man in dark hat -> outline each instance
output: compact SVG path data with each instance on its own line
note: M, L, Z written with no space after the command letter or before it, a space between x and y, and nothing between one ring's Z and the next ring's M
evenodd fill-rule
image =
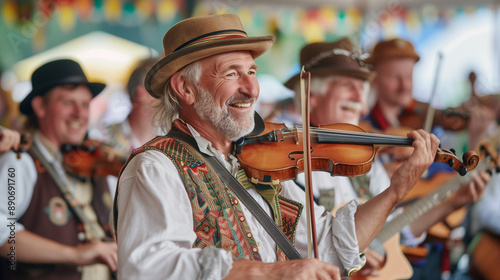
M2 262L0 274L2 279L111 279L110 269L115 270L117 260L115 243L113 243L109 225L111 200L106 179L102 177L76 177L66 172L63 166L60 148L65 144L78 145L82 143L87 132L91 99L104 90L105 84L89 82L79 64L71 60L63 59L49 62L39 67L32 75L32 90L20 104L20 111L28 117L28 127L32 127L33 145L21 162L11 158L1 158L2 177L19 178L29 182L9 185L9 194L15 197L15 207L5 213L7 203L2 205L1 214L14 219L9 232L5 234L5 227L1 228L1 248Z
M306 66L307 71L311 72L311 96L310 103L311 125L315 126L342 123L358 124L366 108L366 102L369 85L375 74L367 68L364 61L367 56L356 49L348 38L343 38L337 41L308 44L302 48L300 58L301 64ZM335 209L353 199L368 200L379 194L391 185L390 177L394 171L389 174L385 170L380 160L376 158L373 162L371 171L366 175L355 177L331 176L327 173L321 172L314 172L312 176L315 194L320 205L324 205L327 210ZM402 228L403 240L404 245L411 246L417 245L425 239L424 231L429 227L457 208L475 200L479 197L488 179L486 173L475 178L475 183L466 186L456 195L420 217L417 221ZM367 262L364 268L359 272L362 276L377 275L383 279L387 278L400 279L411 276L411 268L406 259L391 255L387 256L388 265L378 272L384 262L386 253L375 240L365 251ZM286 84L289 88L295 88L296 96L294 104L296 108L300 108L300 90L297 75L291 78ZM293 119L287 114L299 114L292 110L284 110L280 115L286 120ZM296 182L300 185L304 185L304 178L300 173ZM409 147L409 156L414 149ZM399 269L394 271L394 262ZM281 122L280 118L275 120L275 122ZM391 216L398 215L399 211ZM301 124L301 121L293 125ZM392 250L386 254L395 252Z
M254 106L259 94L259 87L256 77L257 66L253 60L272 46L275 37L248 37L237 15L218 15L191 18L174 25L166 34L163 41L165 57L152 67L146 78L145 86L150 94L159 99L158 115L168 135L156 138L134 151L120 176L116 196L114 214L118 248L120 278L141 279L335 279L352 274L361 268L364 257L360 253L380 229L393 207L403 198L434 158L438 143L435 137L424 132L413 132L409 135L414 139L415 152L393 178L391 187L368 203L360 205L354 201L341 208L335 218L322 207L315 205L315 221L318 239L319 259L297 259L282 245L276 250L276 243L260 222L263 217L255 214L251 197L282 230L302 256L306 255L307 220L302 212L305 201L304 192L290 180L281 182L273 179L263 182L248 177L237 158L233 142L246 135L260 133L261 121L254 113Z

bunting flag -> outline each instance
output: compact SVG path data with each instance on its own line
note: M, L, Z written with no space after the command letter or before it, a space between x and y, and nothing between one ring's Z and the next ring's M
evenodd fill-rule
M4 1L2 4L2 17L5 24L9 27L13 27L13 25L17 22L18 18L18 6L16 2L14 1Z
M59 6L58 14L58 18L59 24L62 30L66 32L68 32L74 29L76 22L76 12L71 5L66 4Z
M162 23L167 23L171 22L174 18L176 13L176 10L175 1L171 0L162 0L158 2L156 10L157 11L156 16L159 22Z
M94 5L94 1L90 0L77 0L75 4L76 9L81 20L85 22L90 20L92 18Z
M122 11L121 2L120 0L106 0L104 4L104 13L107 20L109 22L115 23L119 21L122 15Z
M5 0L0 3L1 20L7 28L16 30L20 33L29 31L30 38L37 41L32 43L34 48L39 49L45 45L46 28L59 27L61 32L70 32L76 28L76 24L89 22L98 23L102 22L125 26L140 25L147 21L157 23L162 30L189 16L194 16L225 13L235 13L239 15L244 26L250 34L272 34L283 39L288 36L299 42L311 42L334 39L340 36L350 36L369 33L370 38L391 37L405 35L416 38L429 29L438 28L453 18L471 15L482 9L498 10L496 6L478 6L470 5L451 8L439 8L431 3L411 9L400 5L391 5L387 9L376 13L370 11L370 20L364 19L360 8L353 6L345 8L340 8L333 5L325 5L315 8L305 8L288 5L275 5L272 9L264 5L246 5L238 3L219 1L167 0L47 0L40 1L29 0ZM50 24L51 20L57 24Z

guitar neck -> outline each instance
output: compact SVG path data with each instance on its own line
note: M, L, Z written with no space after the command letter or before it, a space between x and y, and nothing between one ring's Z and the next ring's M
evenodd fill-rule
M414 203L400 215L396 217L385 225L376 237L377 240L383 243L395 234L401 231L403 227L411 223L426 213L433 208L440 202L444 200L463 185L470 182L473 178L470 172L464 176L457 175L432 192L418 200ZM486 170L490 167L490 158L487 157L479 163L475 169L479 172Z

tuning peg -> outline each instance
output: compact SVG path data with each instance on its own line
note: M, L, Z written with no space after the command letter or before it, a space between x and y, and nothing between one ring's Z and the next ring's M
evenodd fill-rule
M462 165L462 166L459 167L458 173L462 176L466 175L467 173L467 169L466 167Z
M451 167L453 167L454 163L454 159L452 158L451 157L448 161L448 165Z
M456 153L455 149L451 148L450 150L455 156L456 154Z

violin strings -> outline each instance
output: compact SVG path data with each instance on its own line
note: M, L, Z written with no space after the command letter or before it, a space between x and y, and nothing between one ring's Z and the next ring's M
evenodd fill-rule
M407 141L409 138L398 136L391 135L371 134L363 132L347 131L334 129L322 128L311 128L312 133L318 135L336 136L340 138L339 140L343 139L340 137L349 137L345 140L347 141L350 139L356 139L369 141L370 140L380 140L380 141L384 140L390 142L396 142L400 143L402 141ZM302 131L302 127L297 126L297 131Z
M407 143L403 141L414 140L400 136L392 135L373 134L362 132L348 131L335 129L321 128L311 128L312 133L318 135L339 136L338 139L340 141L344 141L347 143L351 140L356 139L360 140L364 140L367 142L377 140L385 140L388 142L385 144L399 144L403 143L405 146ZM437 152L450 154L450 151L442 148L438 148ZM302 126L297 126L297 131L302 132Z

